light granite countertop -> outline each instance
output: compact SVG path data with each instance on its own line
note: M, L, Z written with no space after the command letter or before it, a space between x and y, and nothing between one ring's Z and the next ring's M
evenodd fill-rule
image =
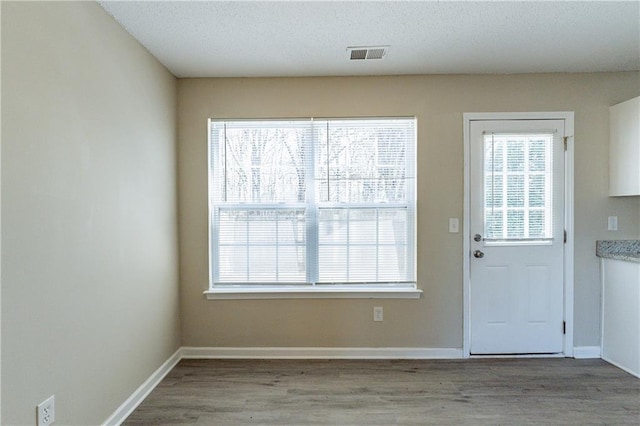
M640 263L640 240L600 240L596 242L596 254L598 257L612 259L628 261L638 263Z

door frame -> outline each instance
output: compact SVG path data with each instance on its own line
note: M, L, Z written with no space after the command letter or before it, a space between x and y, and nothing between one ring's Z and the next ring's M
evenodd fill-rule
M564 228L567 233L567 240L564 246L564 308L563 319L565 323L565 330L563 346L563 356L572 358L574 354L573 342L574 328L574 226L574 112L569 111L561 112L515 112L493 113L463 113L464 159L463 248L463 358L470 358L471 324L470 312L471 306L470 255L471 251L470 238L470 121L509 120L565 120L565 134L568 138L565 160Z

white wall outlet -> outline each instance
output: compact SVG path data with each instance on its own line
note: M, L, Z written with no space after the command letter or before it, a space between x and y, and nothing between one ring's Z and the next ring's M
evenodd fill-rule
M449 233L458 233L459 231L459 219L457 218L449 218Z
M609 216L608 219L608 230L611 231L617 231L618 229L618 217L616 216Z
M55 405L54 394L44 401L37 406L37 426L47 426L53 424L55 420Z
M374 307L373 310L373 321L380 322L378 321L383 321L383 307Z

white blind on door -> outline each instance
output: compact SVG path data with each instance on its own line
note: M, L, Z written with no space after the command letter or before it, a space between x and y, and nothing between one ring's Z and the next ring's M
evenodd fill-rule
M553 134L536 133L532 134L498 134L493 133L484 135L484 197L485 219L485 240L508 241L518 240L523 241L537 241L551 238L553 229L552 217L552 156Z

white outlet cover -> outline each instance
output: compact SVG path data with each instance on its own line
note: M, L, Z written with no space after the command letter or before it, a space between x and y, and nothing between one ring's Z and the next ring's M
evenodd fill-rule
M374 307L374 311L373 318L374 321L383 321L383 307Z
M617 231L618 229L618 217L616 216L609 216L608 219L608 230L611 231Z
M56 396L52 395L44 401L37 406L37 426L47 426L53 424L55 421L55 397Z
M459 219L457 218L449 218L449 233L458 233L459 231Z

